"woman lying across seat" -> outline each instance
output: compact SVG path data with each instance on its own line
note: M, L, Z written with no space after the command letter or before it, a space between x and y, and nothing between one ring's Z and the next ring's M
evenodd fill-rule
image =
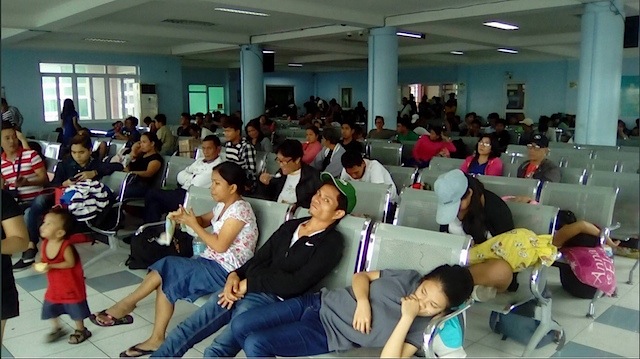
M237 316L231 323L231 329L237 341L243 348L247 357L305 356L364 347L384 347L381 357L411 357L422 347L424 330L432 318L443 316L466 300L473 290L473 279L468 269L460 266L442 265L424 276L413 270L387 270L355 273L352 280L352 286L335 290L323 290L318 293L304 295L251 310ZM444 345L434 348L437 355L443 357L459 351L462 345L462 334L458 321L448 320L439 333Z
M150 354L164 342L167 326L172 315L175 302L179 299L194 301L200 297L220 290L225 284L228 273L238 268L253 256L258 237L258 230L255 216L249 203L242 198L246 180L245 171L237 164L230 162L224 162L213 168L212 177L211 196L218 203L213 210L200 216L195 216L190 209L180 208L168 215L178 223L185 225L194 231L208 246L200 258L167 257L156 262L149 268L150 272L136 290L111 307L98 313L93 314L90 318L94 324L101 326L110 326L133 323L133 318L129 315L140 301L156 290L156 314L153 331L149 338L121 353L121 357L133 357ZM205 227L213 226L213 233L206 232Z

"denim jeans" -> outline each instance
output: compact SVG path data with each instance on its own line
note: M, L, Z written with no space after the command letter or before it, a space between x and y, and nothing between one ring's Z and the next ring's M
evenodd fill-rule
M162 215L178 209L179 205L183 203L186 195L186 190L180 188L173 190L152 189L145 194L145 204L144 223L150 223L157 222L161 220Z
M253 310L238 316L231 322L231 330L237 343L243 348L247 357L270 357L281 356L286 357L316 355L329 352L327 336L319 316L321 301L320 293L302 295L301 296Z
M35 245L37 245L40 239L39 228L43 221L43 216L54 206L54 194L48 193L50 194L40 194L30 203L29 211L25 215L25 222L27 226L30 241Z
M280 300L275 295L267 293L249 293L242 299L237 301L229 311L217 304L219 291L211 295L210 299L200 308L170 332L162 346L151 355L151 357L181 357L193 346L216 332L225 325L233 322L236 316L250 309L274 303ZM229 326L223 332L218 335L204 353L204 357L234 357L242 349L235 340Z

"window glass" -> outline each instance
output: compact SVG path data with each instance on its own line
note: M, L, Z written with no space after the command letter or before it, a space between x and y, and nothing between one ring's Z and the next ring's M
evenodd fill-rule
M92 74L104 74L106 73L104 65L98 65L80 64L76 64L75 67L75 73Z
M73 73L73 65L71 64L67 64L45 63L40 63L40 72L43 73Z

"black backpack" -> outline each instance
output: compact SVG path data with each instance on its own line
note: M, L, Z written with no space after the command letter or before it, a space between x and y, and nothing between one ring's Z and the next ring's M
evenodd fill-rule
M147 269L150 265L163 258L169 256L192 257L193 253L192 242L194 237L180 230L176 230L172 242L167 246L162 245L157 243L156 239L164 230L164 226L157 226L148 228L138 235L133 236L131 240L131 253L125 264L131 269Z
M531 338L540 324L540 322L534 318L534 314L536 305L536 301L532 300L516 308L508 314L504 314L496 312L492 312L490 316L490 327L495 333L502 334L502 340L510 338L524 345L528 344ZM556 331L547 332L535 348L540 348L556 340ZM558 339L561 347L565 340L564 335Z

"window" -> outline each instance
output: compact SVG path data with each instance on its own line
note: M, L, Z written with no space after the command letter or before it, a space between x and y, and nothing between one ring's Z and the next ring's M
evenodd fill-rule
M65 99L69 98L73 100L81 120L105 120L122 119L127 116L139 116L140 108L138 85L139 81L138 68L134 66L83 64L40 63L39 66L41 74L44 118L46 122L53 122L58 121Z
M189 98L189 110L191 114L202 112L202 113L220 111L221 113L225 113L224 87L198 84L188 84Z

